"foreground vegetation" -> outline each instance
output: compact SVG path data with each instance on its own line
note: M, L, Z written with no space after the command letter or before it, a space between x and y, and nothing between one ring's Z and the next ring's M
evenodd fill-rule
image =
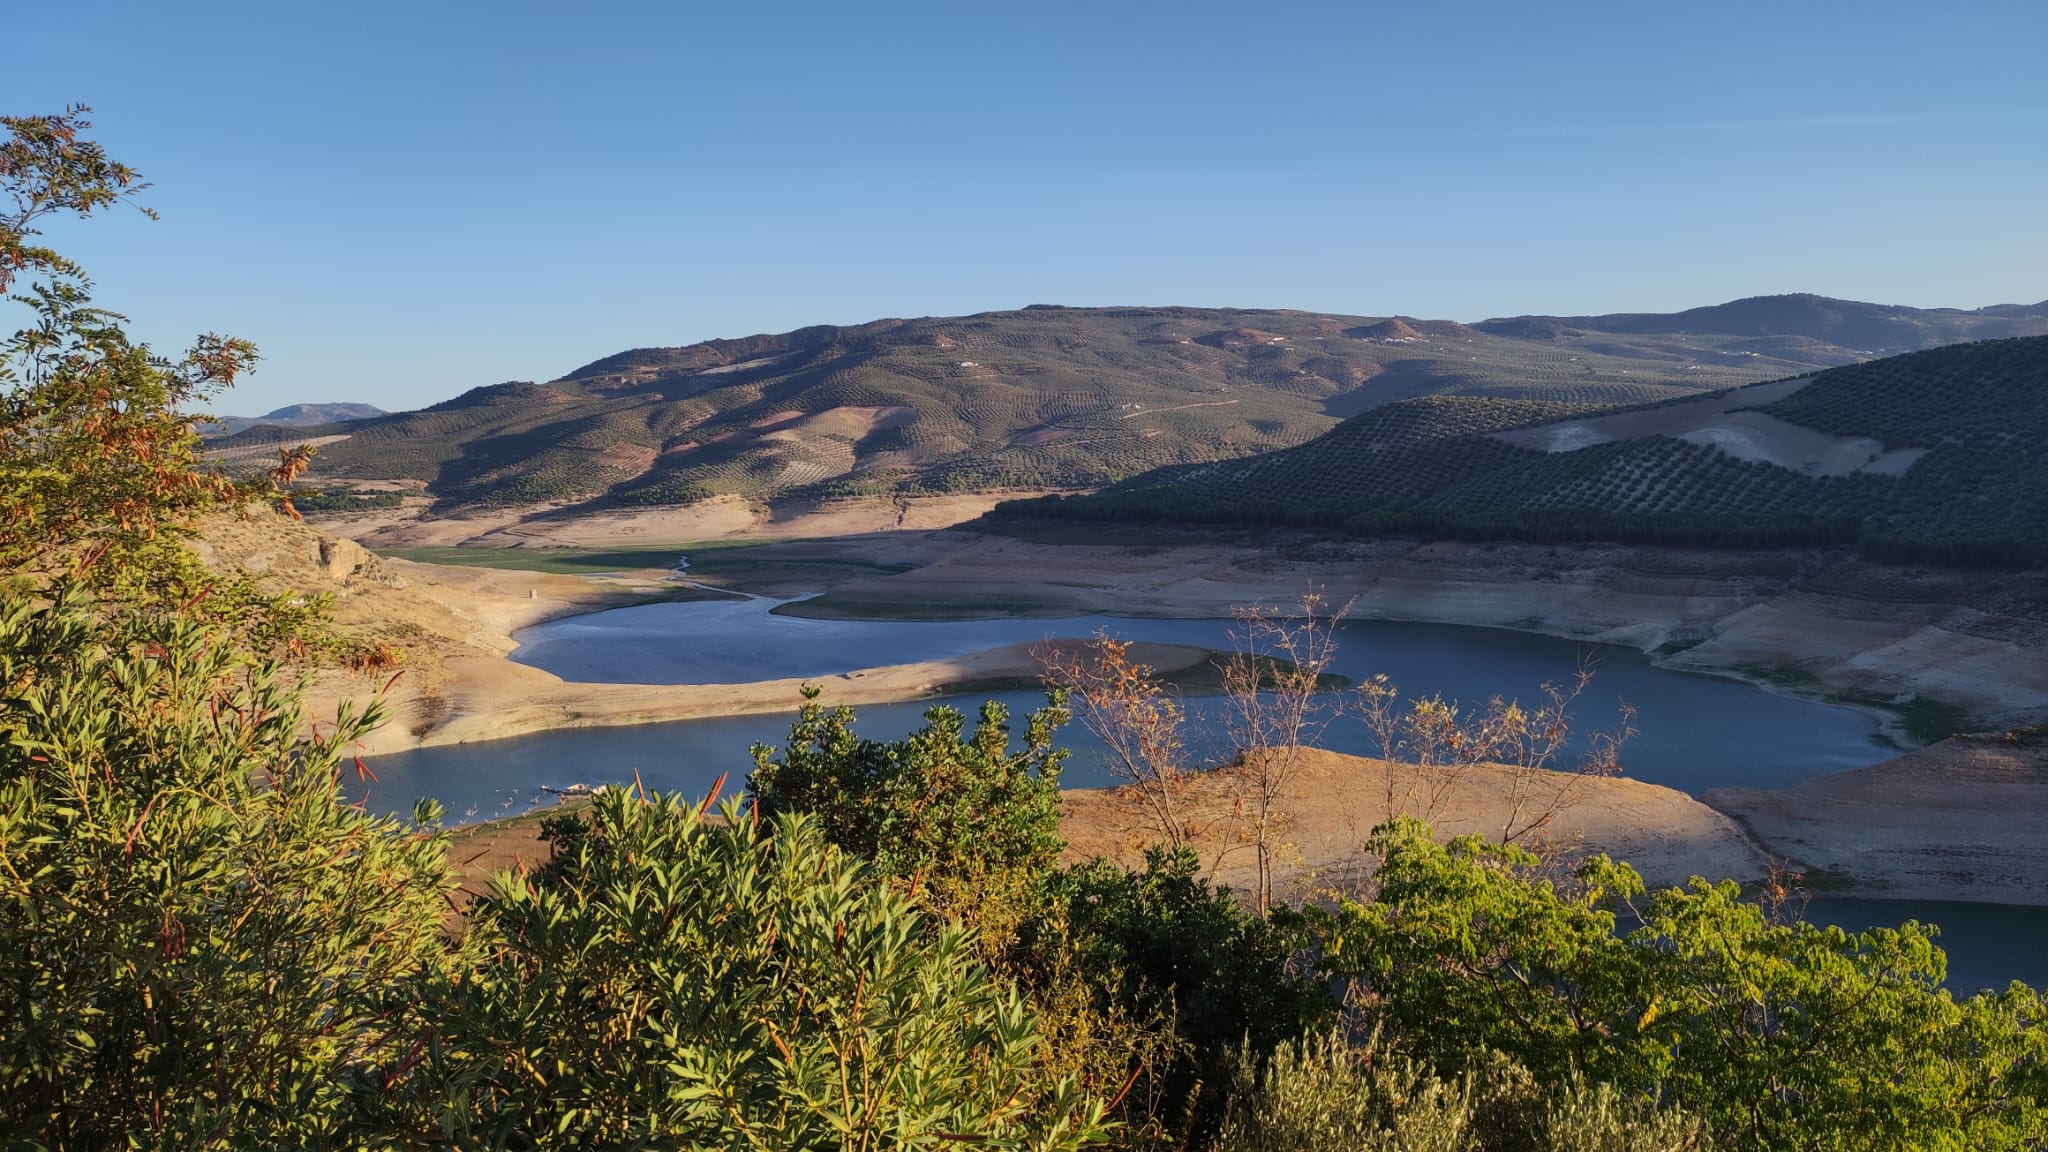
M204 573L181 542L199 513L259 496L193 470L184 368L130 343L65 263L28 242L34 213L0 221L0 271L32 269L37 324L10 344L0 471L15 579L0 591L0 1134L10 1146L41 1148L947 1148L1676 1152L1681 1149L2033 1149L2048 1139L2048 1029L2039 992L2020 985L1958 1001L1940 986L1944 958L1922 925L1855 935L1770 916L1727 883L1648 892L1626 864L1538 856L1522 845L1470 837L1442 845L1414 818L1384 824L1366 845L1373 881L1303 909L1215 890L1192 855L1163 843L1137 871L1102 860L1062 865L1057 811L1063 696L1026 720L1020 748L995 704L973 725L946 708L901 742L862 740L849 713L807 706L783 748L758 748L745 799L724 804L614 789L546 822L550 860L500 875L451 935L449 837L430 803L402 822L344 804L338 786L376 706L309 723L294 687L318 607L166 583L159 573ZM121 200L134 179L80 138L74 115L7 121L0 175L32 210L87 213ZM1286 761L1287 701L1314 683L1314 644L1273 680L1281 715L1246 717L1243 771L1254 790ZM1526 733L1529 719L1509 704L1483 722ZM1282 823L1267 813L1249 845L1264 854ZM1422 731L1451 733L1425 708Z
M431 807L406 825L349 808L335 787L360 716L309 744L288 694L217 632L170 619L114 633L72 607L14 605L0 625L0 668L11 688L0 782L0 1126L48 1147L445 1146L998 1147L1322 1148L1354 1136L1387 1148L1426 1130L1439 1148L1686 1148L1890 1148L2029 1149L2048 1136L2048 1033L2039 992L2020 985L1958 1001L1942 988L1943 956L1921 925L1857 934L1772 918L1729 883L1647 893L1627 866L1595 857L1572 867L1475 836L1442 845L1412 818L1380 827L1367 846L1374 882L1321 905L1260 912L1208 884L1190 854L1158 850L1144 869L1059 864L1057 707L1032 716L1020 752L996 706L972 726L945 708L901 742L860 740L847 713L808 709L784 749L762 749L744 805L604 790L590 807L550 820L551 864L498 877L455 941L441 936L451 865Z

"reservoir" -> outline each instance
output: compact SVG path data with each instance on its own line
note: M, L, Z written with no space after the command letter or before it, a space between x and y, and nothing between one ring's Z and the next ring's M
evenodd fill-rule
M1579 735L1613 725L1620 702L1634 706L1639 734L1623 752L1627 776L1693 793L1729 786L1773 788L1878 762L1895 752L1880 741L1877 718L1854 709L1779 695L1737 680L1659 668L1635 650L1473 626L1359 621L1340 625L1336 672L1354 681L1385 673L1408 698L1436 695L1477 707L1495 695L1532 701L1543 683L1568 683L1585 662L1596 676L1573 710ZM865 668L957 657L999 646L1107 632L1125 640L1230 649L1231 620L1091 616L934 622L817 620L774 612L779 602L759 598L647 605L564 619L523 631L515 659L576 682L716 684L799 677L822 679ZM799 699L791 699L789 713L711 718L633 726L561 730L377 756L375 784L355 785L375 808L406 812L418 796L438 798L456 823L524 811L548 799L543 787L640 781L651 789L701 795L723 776L726 795L742 790L755 743L780 747ZM1952 950L1950 985L1961 991L2017 978L2048 984L2048 909L1823 898L1813 901L1809 918L1856 930L1916 918L1943 925L1942 945ZM948 699L860 706L856 730L873 739L895 739L921 725L926 709L944 704L972 713L985 698L1004 703L1018 732L1025 712L1044 703L1042 692L1014 689ZM1069 725L1059 741L1072 752L1061 781L1066 788L1109 785L1099 746L1077 725ZM1380 749L1358 716L1341 714L1325 728L1320 747L1374 756ZM1197 735L1213 737L1221 728L1222 702L1211 697L1186 700Z
M1893 754L1879 739L1878 719L1862 711L1771 693L1737 680L1659 668L1635 650L1502 630L1450 625L1360 621L1341 624L1335 672L1355 681L1387 674L1407 698L1433 696L1481 708L1492 695L1536 701L1543 683L1569 683L1584 663L1595 677L1573 711L1579 737L1615 725L1623 702L1635 708L1636 737L1623 752L1627 776L1693 793L1719 787L1785 787L1819 774L1867 766ZM1233 621L1099 616L930 622L818 620L776 613L777 601L758 599L652 604L569 618L524 630L513 658L574 682L714 684L801 677L823 679L858 669L957 657L999 646L1106 632L1126 640L1230 649ZM487 742L420 749L376 757L378 804L406 810L417 795L439 798L457 818L480 819L530 806L542 787L643 781L650 789L701 792L722 774L736 788L752 763L747 750L755 742L780 745L799 700L793 696L788 713L699 719L636 726L558 730ZM856 730L875 739L894 739L920 726L925 709L942 702L971 711L985 698L1002 701L1016 721L1045 700L1039 691L1014 689L952 699L861 706ZM1070 788L1111 784L1098 747L1078 725L1068 726L1061 742L1073 752L1062 780ZM1346 754L1377 755L1381 749L1356 714L1333 718L1317 744ZM1213 697L1186 700L1198 740L1207 733L1215 757L1223 702Z

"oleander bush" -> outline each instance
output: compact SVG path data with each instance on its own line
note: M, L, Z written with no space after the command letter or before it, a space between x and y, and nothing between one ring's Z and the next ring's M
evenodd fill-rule
M0 598L0 1064L0 1134L48 1148L306 1146L337 1138L346 1121L349 1067L396 1055L383 1020L394 984L443 960L440 932L447 892L446 839L424 805L412 826L357 810L337 793L349 742L380 720L379 711L345 712L312 736L280 667L256 660L232 634L173 617L113 622L72 602Z
M1103 1104L1039 1072L1039 1040L1023 999L975 960L973 942L957 924L927 924L904 895L871 879L867 864L829 843L817 821L801 816L763 817L733 801L721 807L606 788L592 804L586 831L547 879L504 875L470 913L480 959L418 989L408 1027L420 1036L418 1063L369 1070L372 1129L382 1136L471 1147L680 1147L805 1149L1080 1148L1101 1138Z

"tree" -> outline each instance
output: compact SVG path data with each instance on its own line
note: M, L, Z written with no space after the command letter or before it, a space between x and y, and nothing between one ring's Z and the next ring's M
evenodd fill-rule
M129 198L143 187L134 171L107 159L99 146L79 137L90 124L77 107L59 116L0 118L9 135L0 145L0 186L12 206L0 220L0 290L20 275L41 276L12 298L31 309L32 321L0 346L0 565L16 577L44 581L68 575L133 596L191 576L175 542L195 514L233 496L234 486L197 468L197 442L183 409L204 399L209 389L228 385L255 362L254 347L241 340L206 335L180 360L162 358L128 340L119 315L91 306L88 280L76 264L33 242L38 221L58 213L85 216Z
M1297 603L1298 614L1284 614L1263 606L1240 610L1232 634L1234 650L1224 669L1224 691L1230 705L1229 729L1238 757L1228 769L1240 809L1247 813L1251 843L1257 858L1254 904L1261 914L1271 908L1275 868L1284 845L1280 838L1288 817L1284 798L1296 775L1303 750L1313 745L1340 708L1337 698L1324 692L1323 679L1336 657L1336 628L1350 606L1328 611L1322 594L1310 591Z
M957 925L928 925L906 898L829 840L816 818L726 805L712 819L705 804L604 789L558 880L503 875L471 915L487 942L481 964L418 996L414 1053L373 1075L382 1128L467 1148L634 1146L842 1150L976 1147L1055 1150L1083 1147L1102 1136L1102 1104L1037 1074L1038 1041L1023 1001L974 962L971 936Z
M90 280L76 264L37 242L39 224L56 215L86 217L127 200L147 186L82 134L91 127L82 107L45 117L0 117L0 201L0 288L29 310L27 324L0 344L0 574L0 581L17 592L49 592L62 584L91 593L104 613L169 606L243 630L257 646L301 654L340 646L321 623L323 603L292 595L265 595L250 578L210 572L185 544L203 513L278 496L269 481L238 483L202 467L193 409L253 367L257 350L245 340L208 333L179 357L166 357L128 338L121 315L92 305Z
M1507 800L1497 843L1537 845L1556 818L1578 802L1590 781L1621 775L1621 751L1635 734L1633 707L1622 703L1615 727L1592 733L1578 763L1567 770L1555 767L1568 746L1574 722L1573 710L1595 678L1591 666L1581 666L1570 685L1541 684L1541 703L1526 707L1518 699L1490 698L1483 709L1465 709L1439 695L1409 700L1404 709L1398 688L1385 675L1370 677L1356 692L1356 707L1387 761L1411 764L1421 770L1413 775L1387 774L1386 817L1408 815L1430 824L1443 816L1457 787L1476 769L1489 764L1506 770Z
M1077 646L1048 642L1034 650L1049 685L1065 693L1083 727L1106 747L1108 772L1139 800L1147 834L1170 852L1178 852L1207 827L1214 815L1203 803L1204 790L1197 786L1199 767L1189 761L1184 733L1185 709L1150 668L1133 657L1131 644L1099 631L1088 643Z
M1407 1048L1449 1076L1489 1049L1504 1052L1545 1082L1558 1083L1575 1071L1614 1085L1644 1088L1708 1121L1722 1146L1763 1152L1784 1149L2027 1149L2048 1138L2048 1032L2041 995L2021 985L1958 1003L1940 985L1945 963L1928 930L1916 924L1858 934L1801 923L1774 924L1731 883L1694 882L1647 896L1634 871L1597 856L1583 863L1572 885L1554 885L1527 850L1468 836L1440 846L1424 824L1403 818L1377 829L1371 848L1379 858L1377 899L1344 902L1323 921L1323 968L1349 983L1351 1002ZM1617 935L1616 907L1641 926Z
M938 706L925 713L926 727L897 741L873 741L856 735L852 709L805 704L780 755L764 744L753 748L755 768L746 787L766 818L801 812L817 820L829 843L870 861L878 874L904 884L928 910L978 926L991 941L1007 941L1035 906L1036 892L1066 844L1059 834L1058 777L1066 752L1053 746L1053 735L1069 716L1056 693L1048 705L1027 717L1022 749L1011 751L1007 709L993 701L983 704L973 736L966 736L960 711Z

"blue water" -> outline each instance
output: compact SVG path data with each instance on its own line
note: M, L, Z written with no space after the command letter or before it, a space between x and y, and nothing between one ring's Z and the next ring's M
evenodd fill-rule
M2015 978L2035 987L2048 986L2048 908L1944 901L1892 901L1820 896L1811 901L1804 913L1807 920L1860 932L1876 927L1895 927L1910 919L1940 928L1936 941L1948 956L1947 987L1959 997L1985 989L2002 990Z
M1543 683L1568 681L1588 661L1597 675L1574 713L1581 734L1614 725L1620 702L1635 706L1638 735L1623 754L1628 775L1692 792L1727 786L1783 787L1814 775L1864 766L1885 758L1874 718L1854 710L1771 694L1742 682L1657 668L1636 651L1494 629L1388 622L1342 624L1336 671L1355 680L1384 672L1409 696L1436 694L1477 706L1494 694L1532 700ZM946 622L828 621L773 614L774 600L663 603L575 617L526 630L514 658L568 679L587 682L712 684L799 677L823 679L860 668L947 658L1004 645L1107 631L1126 639L1229 648L1230 620L1087 617ZM735 787L751 764L747 749L756 742L777 743L787 734L789 714L704 719L638 726L553 731L490 742L418 750L376 757L371 799L396 811L420 795L439 798L455 815L485 817L531 805L540 786L631 781L636 775L651 788L702 792L723 773ZM858 729L875 738L897 738L921 724L928 702L862 706ZM1062 737L1073 752L1064 783L1084 787L1108 783L1098 746L1074 725ZM1344 715L1325 729L1322 746L1367 755L1380 751L1359 718ZM1014 718L1043 702L1037 691L985 693L1009 706ZM1220 700L1189 700L1198 731L1215 732ZM972 710L977 697L948 702Z
M1636 706L1639 735L1623 756L1628 775L1695 793L1723 786L1783 787L1819 774L1862 767L1888 757L1872 717L1854 710L1771 694L1742 682L1657 668L1634 650L1482 628L1379 622L1342 624L1336 671L1355 680L1385 672L1410 696L1439 693L1475 705L1495 694L1533 698L1542 682L1567 682L1583 661L1591 661L1597 676L1575 711L1581 732L1610 724L1621 700ZM653 604L553 622L524 632L515 658L568 679L594 682L715 684L795 677L826 678L859 668L946 658L1004 645L1107 631L1127 639L1228 648L1230 621L1101 617L947 622L824 621L772 614L773 600ZM416 750L374 758L378 782L360 786L375 808L406 812L419 795L439 798L457 821L489 818L546 802L541 786L641 782L653 789L702 795L721 779L726 795L743 788L753 743L780 744L790 725L788 713L538 733L504 740ZM1952 988L1962 992L2019 979L2048 984L2048 908L1821 898L1811 903L1809 918L1858 930L1914 918L1943 925ZM941 703L973 711L984 696L862 707L856 727L871 738L895 738L919 726L927 709ZM1073 750L1062 783L1081 788L1108 783L1098 746L1076 726L1063 730L1062 743ZM1355 715L1332 722L1320 744L1333 750L1370 754L1379 750ZM1039 692L984 693L1009 706L1016 731L1025 712L1044 702ZM1198 730L1219 728L1220 701L1188 700Z

